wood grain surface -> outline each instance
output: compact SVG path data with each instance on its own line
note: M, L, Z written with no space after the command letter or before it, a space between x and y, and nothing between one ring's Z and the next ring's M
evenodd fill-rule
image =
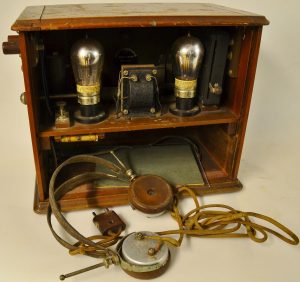
M13 25L12 29L16 31L45 30L71 29L90 28L117 27L137 27L170 26L179 26L246 25L265 25L269 23L265 17L260 15L212 4L194 3L185 4L183 3L120 3L111 3L109 4L88 4L37 6L30 6L25 9Z

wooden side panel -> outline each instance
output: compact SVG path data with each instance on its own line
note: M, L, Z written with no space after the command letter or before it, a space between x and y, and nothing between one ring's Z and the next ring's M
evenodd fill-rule
M239 117L241 113L241 107L244 95L244 91L246 80L246 76L248 68L249 60L251 60L250 55L253 36L253 32L251 28L246 29L240 34L243 36L240 53L238 63L237 76L234 78L228 78L227 89L227 100L226 105Z
M237 177L244 141L249 113L252 95L255 77L258 58L261 39L262 31L262 27L259 27L254 31L252 45L250 55L251 60L249 62L248 71L246 77L246 82L245 86L243 103L242 108L242 113L240 119L238 123L238 139L234 153L233 157L234 161L233 160L232 174L231 172L232 177Z
M208 126L199 127L199 138L202 145L209 152L210 156L219 166L222 170L224 175L228 175L231 167L232 157L233 152L235 148L236 139L236 135L230 135L225 131L223 127L218 125Z
M245 135L251 100L259 51L262 28L258 27L259 28L250 28L246 31L240 57L240 64L237 78L230 81L228 92L232 94L229 98L228 103L231 104L232 110L240 117L237 123L232 124L232 128L228 128L229 131L223 128L216 126L214 130L211 132L207 129L202 130L199 132L204 132L204 143L208 150L215 159L215 160L225 171L231 179L236 179L238 172Z
M40 147L38 137L38 113L37 100L33 80L33 76L32 58L30 53L29 42L29 35L21 32L19 36L19 40L22 62L24 78L27 106L31 137L34 157L36 172L36 178L39 196L39 200L43 201L45 198L44 191L43 187L44 187L45 180L42 175L43 167L42 160L42 156L39 150Z

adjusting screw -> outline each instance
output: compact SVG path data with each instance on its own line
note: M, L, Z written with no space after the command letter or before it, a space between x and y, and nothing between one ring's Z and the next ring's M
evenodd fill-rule
M144 235L140 232L136 234L136 238L139 240L143 240L144 239Z

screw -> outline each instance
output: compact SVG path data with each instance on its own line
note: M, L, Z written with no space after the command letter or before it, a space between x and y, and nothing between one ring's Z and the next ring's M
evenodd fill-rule
M138 80L138 79L137 75L133 75L129 78L134 82L137 82Z
M123 112L124 115L128 115L128 110L126 109L124 109Z
M144 235L140 232L136 234L136 238L139 240L143 240L144 239Z
M128 70L124 70L123 73L124 76L127 76L128 74Z
M147 74L145 77L146 81L148 81L148 82L152 80L150 79L152 79L150 74Z
M152 108L151 106L150 111L152 114L156 112L155 108L153 106Z
M129 176L130 180L131 181L136 178L136 176L131 169L127 169L129 170L126 170L126 175Z
M152 72L155 76L157 74L157 70L155 69L153 69Z
M156 254L156 250L153 248L149 248L148 251L148 255L153 256Z

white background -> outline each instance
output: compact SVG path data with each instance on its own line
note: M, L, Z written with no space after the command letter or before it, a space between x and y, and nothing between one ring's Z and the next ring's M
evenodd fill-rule
M299 20L300 4L298 0L281 1L277 0L221 0L212 2L263 14L271 21L271 25L264 28L260 55L248 127L239 175L244 187L242 191L235 194L207 196L201 200L205 203L225 203L242 210L259 212L273 217L285 224L300 235L300 191L299 182L300 156L299 152L300 136L299 122L300 118L299 78L300 60ZM59 281L57 276L98 262L86 257L70 257L65 249L60 246L51 235L47 225L45 216L37 215L32 211L34 180L35 176L26 107L19 102L19 96L24 90L20 59L16 56L0 56L0 119L1 123L0 152L0 281ZM288 282L299 281L300 248L285 243L272 236L266 243L257 244L247 239L187 239L181 248L173 252L172 262L169 270L155 281L256 281ZM0 40L5 42L7 35L12 34L10 27L25 6L32 5L67 3L83 3L83 0L61 1L30 1L20 0L8 1L0 0ZM144 230L158 231L162 229L175 228L175 223L167 216L155 219L147 219L132 211L127 207L116 209L126 218L130 218L129 231ZM137 281L113 266L110 270L99 269L70 279L68 281ZM73 212L68 217L86 236L97 232L91 221L91 211ZM185 201L186 207L192 207L190 201ZM88 0L89 3L101 1Z

